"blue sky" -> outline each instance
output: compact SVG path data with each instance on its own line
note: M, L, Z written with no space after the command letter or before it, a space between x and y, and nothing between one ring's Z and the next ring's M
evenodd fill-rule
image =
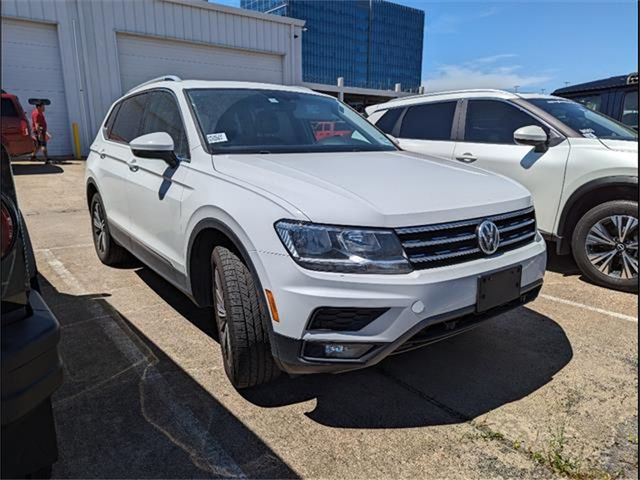
M426 14L422 78L429 91L451 88L491 87L512 89L517 84L522 91L550 92L568 82L572 84L637 71L638 3L632 0L618 1L540 1L532 2L512 1L508 2L464 1L397 0L394 2L424 10ZM215 2L239 7L239 0L222 0Z

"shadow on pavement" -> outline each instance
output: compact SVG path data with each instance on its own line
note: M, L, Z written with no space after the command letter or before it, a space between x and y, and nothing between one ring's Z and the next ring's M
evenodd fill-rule
M12 169L14 175L29 175L52 174L58 174L63 173L64 170L56 164L46 164L42 161L35 161L27 163L12 163Z
M64 366L64 383L54 397L54 411L58 436L60 455L53 472L54 478L234 478L244 476L251 478L300 478L297 474L254 433L231 413L129 321L106 302L101 294L71 295L58 292L46 279L41 278L43 296L61 323L61 354Z
M576 264L571 254L567 255L560 255L556 254L556 250L555 244L547 242L547 269L550 271L561 274L564 276L569 276L582 275ZM588 281L583 277L581 276L581 280Z
M316 408L305 415L322 425L345 428L407 428L463 422L527 396L549 382L572 358L572 348L562 328L549 318L525 307L521 307L487 322L476 329L451 339L400 355L389 357L377 366L358 371L336 375L283 376L275 382L258 388L240 392L246 400L263 407L277 407L317 399ZM211 312L199 309L186 297L150 270L145 268L136 272L143 281L182 315L211 337L216 338Z

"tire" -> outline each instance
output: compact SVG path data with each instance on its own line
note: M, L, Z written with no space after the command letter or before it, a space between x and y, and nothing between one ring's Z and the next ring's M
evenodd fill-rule
M581 272L592 282L609 288L630 292L638 292L638 202L620 200L607 202L595 207L587 212L578 222L572 236L572 250L574 258Z
M233 253L225 247L216 247L211 254L214 313L217 326L225 371L230 381L236 389L248 388L269 382L277 377L280 372L272 356L267 328L270 318L249 268Z
M99 194L95 193L91 200L91 207L90 211L91 217L92 236L94 245L97 255L102 263L109 266L116 266L124 263L130 259L130 255L124 248L117 244L110 234L107 218L103 203Z

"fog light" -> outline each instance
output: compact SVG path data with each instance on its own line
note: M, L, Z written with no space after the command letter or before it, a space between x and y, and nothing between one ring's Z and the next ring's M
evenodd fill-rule
M360 343L332 343L306 342L303 355L310 358L327 358L350 359L357 359L361 357L372 349L373 345Z

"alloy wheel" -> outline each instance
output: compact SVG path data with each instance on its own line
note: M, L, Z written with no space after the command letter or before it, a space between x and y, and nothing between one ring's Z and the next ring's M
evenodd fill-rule
M99 252L104 255L106 252L107 245L106 244L106 223L104 219L102 208L99 202L96 202L94 206L93 216L92 220L93 226L93 232L96 246Z
M597 222L592 226L587 235L585 245L587 256L592 265L602 273L612 278L625 279L634 279L638 277L638 219L628 215L613 215L605 218Z
M229 333L227 314L224 299L222 284L219 272L216 267L214 270L214 283L215 305L215 312L219 328L220 339L220 343L224 357L228 360L231 352L230 345L230 331Z

